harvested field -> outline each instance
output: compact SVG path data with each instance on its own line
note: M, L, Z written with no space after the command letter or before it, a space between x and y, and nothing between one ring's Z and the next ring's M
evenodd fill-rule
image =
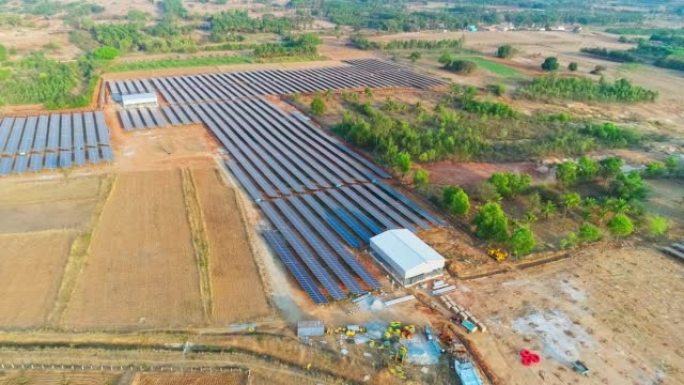
M684 303L680 294L684 288L684 265L650 248L629 247L615 249L603 247L581 251L580 255L549 265L467 282L452 297L467 307L488 326L488 332L470 336L497 374L509 384L563 384L580 382L584 384L678 384L684 382L684 373L681 366L684 342L681 330ZM518 352L525 347L542 354L542 363L528 368L520 364ZM568 364L577 359L584 361L592 371L588 377L582 377L572 371Z
M188 373L166 373L138 374L130 385L240 385L247 384L247 377L246 373L236 372L234 373L208 373L204 374Z
M106 372L41 372L37 371L29 372L13 371L0 374L0 385L31 385L35 384L46 385L107 385L116 383L120 375Z
M23 328L40 326L44 324L52 308L58 292L66 261L69 254L71 244L76 235L73 231L48 231L30 234L0 235L0 290L3 294L0 298L0 325L5 328L10 327Z
M42 180L34 179L29 180L13 179L1 180L0 185L0 233L16 233L47 230L52 229L83 229L87 226L91 213L97 202L102 181L101 177L81 177L73 178L46 179Z
M137 326L180 327L203 322L198 274L192 242L192 236L186 213L180 171L174 170L153 172L123 173L119 175L93 234L85 267L62 320L65 326L77 328L112 328Z
M213 307L212 320L216 322L232 322L262 317L269 314L269 308L260 276L250 247L247 233L234 190L225 185L214 169L199 169L191 171L205 227L208 244L208 265Z

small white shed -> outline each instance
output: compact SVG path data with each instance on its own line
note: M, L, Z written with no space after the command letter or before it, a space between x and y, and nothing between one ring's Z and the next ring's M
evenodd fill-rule
M410 286L443 275L445 260L441 255L410 231L406 229L395 229L386 231L370 239L370 246L381 265L399 282L404 286Z
M157 107L158 105L157 95L154 93L137 93L133 94L125 94L121 95L121 102L124 108L135 107Z
M325 335L325 327L323 322L319 320L307 320L303 321L299 321L297 325L297 336L301 338L316 337Z

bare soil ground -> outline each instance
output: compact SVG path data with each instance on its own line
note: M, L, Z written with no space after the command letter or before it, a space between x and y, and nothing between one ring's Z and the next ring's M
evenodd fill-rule
M430 172L431 183L439 185L475 186L485 181L493 174L497 172L514 172L530 174L537 181L542 181L547 180L551 176L537 171L538 166L532 162L493 163L475 162L464 162L441 161L427 164L422 167Z
M211 289L213 309L211 316L214 322L220 323L253 320L269 315L270 311L259 272L251 249L235 190L228 188L214 169L192 170L192 178L194 182L208 241L208 266Z
M4 328L25 328L36 327L44 325L56 299L67 258L69 255L71 244L76 236L75 231L61 231L56 230L23 234L0 235L0 293L0 325Z
M247 384L247 375L239 372L233 373L208 373L204 374L188 373L142 373L137 375L130 385L243 385Z
M684 382L684 371L681 365L684 355L681 329L684 303L678 294L684 289L684 265L650 248L628 247L620 249L610 248L584 251L571 258L549 265L466 282L460 285L458 293L451 295L461 304L470 308L474 315L485 322L489 332L470 336L498 375L510 384L566 384L570 383L597 384L678 384ZM526 347L542 354L541 364L527 368L520 363L518 352ZM582 378L571 370L569 363L579 358L592 370L588 377Z
M70 385L110 385L116 382L120 375L111 373L103 372L98 373L94 372L43 372L35 371L29 372L15 371L5 372L0 374L0 385Z
M186 214L180 172L171 170L155 172L123 173L118 176L93 235L86 266L63 319L65 326L80 328L98 328L102 329L132 326L152 327L175 327L201 323L203 319L199 292L198 271L192 244L192 236Z

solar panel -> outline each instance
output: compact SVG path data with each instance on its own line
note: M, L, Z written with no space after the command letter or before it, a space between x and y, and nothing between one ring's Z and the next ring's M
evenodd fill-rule
M17 152L24 129L26 118L21 118L15 119L14 123L4 151L5 155L13 156Z
M301 196L304 200L330 227L334 229L336 233L352 247L358 248L362 246L361 242L337 220L332 212L327 210L315 200L313 196L309 194L305 194Z
M349 213L333 199L323 192L313 194L317 197L322 201L325 206L339 218L360 238L364 241L368 242L372 235L366 231L366 229L359 223L355 219L351 217Z
M326 270L314 257L309 250L290 229L290 226L286 224L281 216L273 208L270 202L266 201L262 201L258 203L265 215L278 230L289 245L300 258L311 272L334 300L341 300L346 298L345 294Z
M6 143L10 135L13 124L15 119L13 118L4 118L0 126L0 153L2 153L6 145Z
M358 205L351 202L337 190L328 190L327 194L334 199L340 204L371 231L372 235L376 235L382 232L384 230L376 224L376 222L371 219L361 211L358 207Z
M277 232L268 230L261 232L267 242L274 251L302 288L312 299L316 304L323 304L328 302L324 295L320 291L313 280L311 276L288 249L285 240Z
M264 198L248 177L244 174L243 170L239 167L235 161L230 160L225 162L227 166L243 188L252 198L256 203Z
M446 222L433 216L414 202L392 188L388 185L384 183L380 182L375 182L375 186L376 185L386 192L391 196L415 211L416 212L432 223L438 224L443 226L446 225Z
M72 152L71 150L73 146L72 141L72 118L71 114L61 114L60 141L59 164L62 168L70 167L72 163Z
M171 105L170 107L182 123L183 124L191 124L192 122L188 116L176 105Z
M302 219L299 214L295 213L285 201L281 199L275 199L273 202L314 251L325 263L328 267L350 292L361 295L364 291L345 268L340 263L330 250Z
M109 129L104 118L104 114L100 111L96 111L94 114L95 121L98 137L98 143L104 145L110 145L109 134ZM86 126L89 120L88 118L88 114L86 114Z
M130 110L125 110L128 114L131 121L134 129L140 129L145 127L145 125L143 122L137 109L134 109Z
M166 106L162 107L162 111L167 120L172 124L170 125L180 125L181 123L179 119L178 119L173 111L170 107Z
M41 115L38 120L36 133L34 141L33 148L34 154L30 157L29 168L33 171L40 171L43 167L43 161L44 157L43 152L45 148L47 142L49 115Z
M163 117L159 109L157 108L150 108L149 110L150 114L152 117L157 128L158 127L163 127L167 126L167 122L166 121Z
M73 116L73 142L74 146L73 150L74 156L74 161L76 165L83 166L86 162L86 148L84 134L84 126L83 115L80 113L75 113Z
M48 136L47 145L46 149L52 151L58 151L59 147L60 135L60 114L51 114L50 117L48 129Z
M152 117L149 110L146 108L139 108L138 111L143 121L143 128L152 128L157 127L157 126Z
M15 161L14 168L14 172L21 173L25 172L27 169L29 161L29 154L31 150L36 131L38 119L37 117L29 117L26 122L23 135L18 150L18 155Z
M14 160L14 157L7 157L7 156L0 159L0 175L7 175L11 172Z
M386 205L373 195L368 192L362 185L353 185L348 188L344 187L343 190L346 190L349 196L358 195L363 197L373 205L363 205L364 208L371 208L375 209L387 219L386 222L399 224L400 226L415 232L415 225L403 217L393 209Z
M382 190L373 184L365 184L364 186L374 194L384 201L388 203L391 207L405 216L415 224L419 226L424 229L429 229L431 226L425 221L415 214L413 210L394 199Z
M295 208L298 212L309 224L327 243L327 244L351 269L358 276L370 287L375 289L380 287L379 283L361 266L355 258L328 229L302 202L298 197L291 197L287 199Z
M109 140L108 129L105 122L104 116L100 110L94 113L95 114L88 112L84 113L84 120L87 149L87 160L91 163L98 163L100 160L100 155L98 150L98 146L102 139L99 139L97 134L103 133L101 137L104 139L104 143L108 144ZM107 159L103 153L103 158L111 161L111 152L109 153L110 159Z

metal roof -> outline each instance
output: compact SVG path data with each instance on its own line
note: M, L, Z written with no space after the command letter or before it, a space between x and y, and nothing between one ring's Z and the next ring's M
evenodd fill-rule
M138 104L157 103L157 97L155 93L136 93L132 94L126 94L121 96L121 100L124 105L133 105Z
M445 260L442 256L419 238L412 232L406 229L392 229L370 238L371 247L384 258L388 264L405 278L416 276L422 274L431 272L444 266Z

